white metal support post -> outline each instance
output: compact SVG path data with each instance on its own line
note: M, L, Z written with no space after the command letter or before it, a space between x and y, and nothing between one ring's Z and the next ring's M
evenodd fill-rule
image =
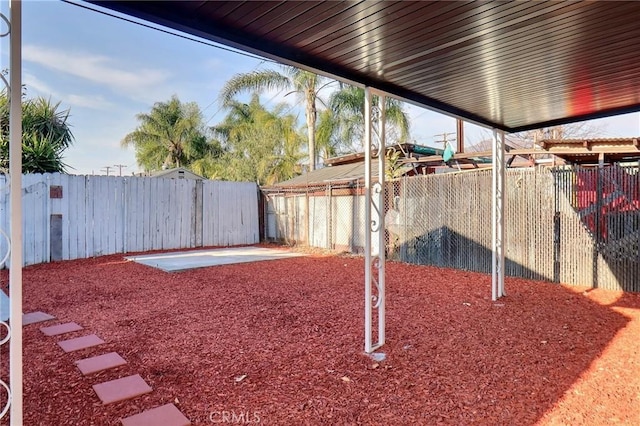
M10 315L11 329L10 352L10 370L11 404L10 415L11 425L17 426L23 424L23 405L22 318L22 210L22 111L21 105L22 83L21 73L22 57L21 47L22 13L21 0L10 0L10 19L11 23L10 42L10 220L11 253L9 286L11 306Z
M384 222L385 206L384 174L385 168L385 95L376 92L377 101L374 105L373 90L367 86L365 90L365 258L365 353L372 353L385 343L385 226ZM378 168L377 178L373 177L372 164L377 154ZM377 316L377 339L374 343L374 323Z
M15 426L21 426L23 422L23 408L22 317L22 157L22 104L21 51L22 5L20 0L9 0L9 19L1 15L3 23L8 28L1 30L0 37L9 36L9 78L8 82L3 75L2 80L6 87L9 98L9 177L10 199L10 239L9 250L11 254L9 280L9 297L10 301L9 318L9 325L3 322L8 334L0 344L9 342L9 385L0 380L0 383L7 393L7 402L0 409L0 419L10 412L10 425Z
M504 284L504 265L505 261L504 248L504 195L505 159L504 133L495 129L493 130L492 151L493 149L492 161L492 249L492 300L494 301L501 297L506 295Z

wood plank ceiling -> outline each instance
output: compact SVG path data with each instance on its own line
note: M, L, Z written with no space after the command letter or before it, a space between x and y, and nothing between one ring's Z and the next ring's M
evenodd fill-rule
M353 83L372 86L404 100L461 117L474 122L511 132L640 110L640 2L570 2L352 1L346 2L324 1L91 1L101 6L178 30Z

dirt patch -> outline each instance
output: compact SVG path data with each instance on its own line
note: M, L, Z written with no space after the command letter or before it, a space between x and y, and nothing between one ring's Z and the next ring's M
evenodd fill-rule
M596 290L591 291L520 279L507 279L506 288L509 296L497 303L490 301L490 277L484 274L394 263L387 263L387 330L386 361L376 362L363 354L363 262L361 258L323 255L168 273L124 260L121 255L40 265L24 268L24 312L40 310L57 316L57 322L75 321L86 330L55 337L45 337L34 324L24 328L24 408L26 425L118 425L119 419L159 405L173 403L195 424L220 424L224 418L272 424L457 424L548 424L640 424L640 296ZM154 388L152 393L124 402L103 406L90 385L138 373ZM73 361L113 351L119 353L129 364L84 378ZM107 344L65 355L55 341L96 332ZM7 375L7 348L2 349L3 375Z

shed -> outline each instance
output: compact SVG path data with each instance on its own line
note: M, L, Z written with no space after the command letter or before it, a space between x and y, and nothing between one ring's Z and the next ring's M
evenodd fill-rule
M177 167L179 168L168 169L157 172L152 173L151 177L158 178L188 179L197 180L206 180L203 176L198 175L187 169L182 167Z

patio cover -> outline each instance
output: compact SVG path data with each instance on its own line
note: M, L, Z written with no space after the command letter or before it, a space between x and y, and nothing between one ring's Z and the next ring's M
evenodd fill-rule
M514 132L640 110L640 24L640 2L491 2L369 1L331 1L90 1L107 8L191 34L359 85L372 87L409 102L507 132Z
M110 9L358 85L366 87L366 128L371 131L371 94L389 95L494 129L493 162L493 224L494 278L497 255L503 258L502 231L504 156L504 132L516 132L640 110L640 24L640 2L444 2L368 1L343 2L173 1L90 1ZM22 212L21 191L11 191L11 256L10 290L11 302L10 393L11 425L22 425L22 233L20 223ZM380 259L379 341L371 345L371 279L366 277L365 304L365 351L371 352L384 343L384 252L365 254L369 275L372 257ZM7 87L21 87L22 61L21 55L22 31L21 2L10 0L10 72ZM12 90L10 119L10 171L12 188L21 188L21 128L20 91ZM370 173L372 138L368 131L366 165L367 219L384 189L376 191ZM379 223L385 221L376 205ZM373 232L367 232L368 247ZM384 180L376 184L383 189Z

